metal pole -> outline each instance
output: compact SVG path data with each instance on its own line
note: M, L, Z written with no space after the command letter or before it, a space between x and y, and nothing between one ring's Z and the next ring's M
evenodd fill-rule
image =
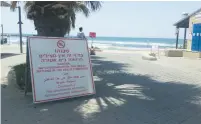
M19 23L19 27L20 41L20 52L23 53L22 42L22 25L23 23L21 21L21 7L19 5L18 9L19 13L19 20L18 25Z
M24 93L25 97L28 91L29 86L28 81L28 77L30 73L28 72L31 71L27 68L29 68L29 55L28 42L28 38L27 36L26 51L27 49L26 56L26 62L25 75L25 95Z
M91 49L93 45L93 36L92 38Z
M178 45L179 33L179 28L176 28L176 49L178 49Z
M2 30L2 42L3 40L3 24L1 24Z
M184 38L183 45L183 49L185 49L186 43L186 38L187 28L185 28L184 31Z

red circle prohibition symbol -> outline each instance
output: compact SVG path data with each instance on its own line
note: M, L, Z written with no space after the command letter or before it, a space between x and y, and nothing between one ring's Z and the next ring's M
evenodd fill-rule
M60 48L64 48L65 46L65 42L61 40L60 39L57 43L57 46Z

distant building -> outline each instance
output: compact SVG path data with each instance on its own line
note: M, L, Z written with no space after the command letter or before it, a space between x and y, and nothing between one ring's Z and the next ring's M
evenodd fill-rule
M197 51L201 52L201 9L198 10L200 11L198 11L193 15L190 17L189 24L189 32L187 44L187 50L190 51Z
M201 52L201 8L191 14L187 15L182 19L178 21L178 22L173 25L176 26L177 30L176 35L177 33L176 47L177 49L178 45L178 40L179 30L180 28L184 28L185 31L184 36L184 43L183 48L187 50L188 51ZM187 35L187 39L186 37Z

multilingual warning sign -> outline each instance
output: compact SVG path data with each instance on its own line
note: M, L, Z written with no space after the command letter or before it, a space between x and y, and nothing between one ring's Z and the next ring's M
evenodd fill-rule
M95 88L93 80L93 76L91 67L91 63L89 55L87 41L82 39L78 39L74 38L75 39L63 38L39 37L29 37L28 41L28 45L30 58L30 63L32 82L33 99L34 103L38 103L52 101L69 98L88 95L95 94Z

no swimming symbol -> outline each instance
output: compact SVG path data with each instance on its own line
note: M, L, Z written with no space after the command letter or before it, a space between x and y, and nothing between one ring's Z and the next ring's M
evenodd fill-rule
M65 46L65 42L61 40L60 39L57 43L57 46L60 48L64 48Z

